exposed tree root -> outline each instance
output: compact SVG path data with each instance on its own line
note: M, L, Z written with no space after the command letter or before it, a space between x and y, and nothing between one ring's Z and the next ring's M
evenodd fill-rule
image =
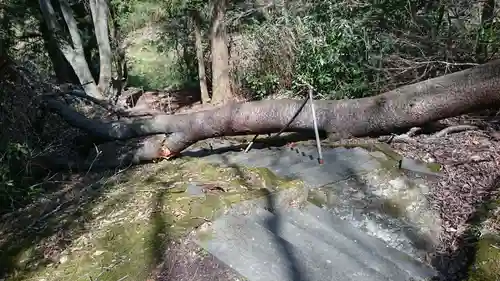
M431 136L436 138L438 137L442 137L447 135L451 133L455 133L470 130L477 130L478 128L477 126L467 125L458 125L454 126L451 126L444 129Z
M417 142L413 137L418 133L422 131L422 128L418 127L412 127L407 133L399 135L383 136L378 138L378 140L383 142L390 143L403 143L416 144ZM454 126L447 127L443 129L428 137L427 139L431 139L443 137L449 134L454 133L461 132L469 130L475 130L480 129L476 126L468 125L456 125Z

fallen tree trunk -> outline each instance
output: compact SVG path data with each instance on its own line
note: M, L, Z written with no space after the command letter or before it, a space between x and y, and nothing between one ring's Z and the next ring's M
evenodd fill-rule
M315 101L319 130L339 136L349 135L356 137L385 134L411 127L421 126L430 122L482 109L500 106L500 59L483 65L400 88L377 96L351 100L333 100ZM270 133L278 131L284 127L301 106L302 101L284 99L230 104L211 110L188 114L172 115L158 115L149 119L123 120L106 123L89 119L55 100L50 100L47 105L54 110L71 125L86 131L89 135L102 140L124 140L144 136L159 134L168 134L164 144L163 156L178 153L198 141L212 137ZM311 130L313 125L310 107L306 106L286 131L296 131ZM154 158L160 156L150 153L140 159Z

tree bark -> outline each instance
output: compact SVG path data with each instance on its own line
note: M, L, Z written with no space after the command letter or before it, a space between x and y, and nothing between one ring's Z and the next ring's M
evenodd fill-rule
M226 26L224 20L227 0L213 0L213 13L211 33L212 72L212 104L221 104L233 100L233 96L231 88L231 84L229 72L230 69L229 64L229 54L227 41Z
M115 55L113 60L115 67L116 77L112 79L113 103L117 104L123 90L126 86L127 81L128 77L128 72L126 58L126 53L125 48L123 45L123 38L120 29L117 12L113 5L110 5L109 8L112 25L110 25L110 29L112 49L116 50L115 51Z
M480 28L477 34L475 51L476 59L479 63L483 63L487 59L488 55L488 43L482 42L485 38L485 33L487 33L491 30L491 26L494 18L495 4L495 0L485 0L482 5L481 20Z
M204 57L204 51L202 42L201 25L201 21L200 16L198 11L192 11L192 19L194 31L195 39L195 45L198 64L198 74L200 86L202 104L203 103L205 104L210 102L210 99L208 91L206 75Z
M482 109L500 106L500 59L492 62L462 71L406 86L377 96L350 100L315 100L318 128L326 133L342 136L346 135L356 137L386 134L408 128L421 126L430 122ZM88 119L58 101L49 100L48 106L54 110L71 125L87 132L92 136L102 141L121 140L164 133L168 135L163 144L163 150L143 155L141 159L148 158L153 159L161 156L176 154L198 141L212 137L270 133L277 132L285 126L301 106L302 101L284 99L230 104L211 110L188 114L174 115L158 115L150 119L142 119L110 122L106 123ZM313 129L313 122L310 107L305 107L290 125L287 131L292 132L308 131Z
M47 52L52 63L53 69L59 84L70 83L74 84L79 83L78 78L59 48L56 40L51 33L45 21L40 21L40 32L44 41L44 45Z
M108 88L109 88L112 76L112 55L109 37L108 23L109 9L107 0L90 0L90 5L95 32L99 53L99 78L98 87L101 93L106 93Z

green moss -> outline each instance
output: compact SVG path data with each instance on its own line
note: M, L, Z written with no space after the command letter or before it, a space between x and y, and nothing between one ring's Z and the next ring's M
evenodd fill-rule
M495 235L486 235L479 240L475 256L475 260L473 264L469 270L469 281L496 281L500 276L500 237Z
M441 171L442 167L442 165L438 163L427 163L427 166L431 171L436 173Z
M296 180L281 178L274 174L270 169L266 168L250 168L247 170L251 173L255 173L260 179L263 184L262 188L268 188L272 189L281 190L296 187L302 183L300 180Z
M118 224L111 226L98 236L73 247L69 253L63 253L59 259L63 263L56 264L52 264L48 267L39 269L39 271L19 279L15 278L6 280L44 280L48 281L69 280L118 280L126 276L132 280L145 280L152 268L157 263L154 252L158 249L163 249L164 245L169 239L165 239L168 228L162 231L156 232L157 228L153 225L144 222L142 223L136 223Z
M307 197L308 202L309 202L317 206L322 208L323 206L327 205L327 196L323 190L319 189L313 189L308 192L308 199Z
M24 274L9 278L8 281L35 280L57 281L62 280L118 280L126 276L126 280L146 280L154 267L160 262L168 242L182 237L205 222L213 220L233 204L247 200L267 196L270 188L278 190L303 187L301 182L279 178L268 169L262 168L231 167L227 168L209 164L201 160L184 158L158 163L144 168L127 176L125 182L109 182L104 189L106 192L87 212L85 228L76 236L71 238L71 242L55 261L49 261ZM190 196L186 191L187 183L208 184L221 187L224 191L208 191L200 196ZM36 245L24 250L19 256L19 262L37 260L40 253ZM210 238L210 232L200 235L206 239Z

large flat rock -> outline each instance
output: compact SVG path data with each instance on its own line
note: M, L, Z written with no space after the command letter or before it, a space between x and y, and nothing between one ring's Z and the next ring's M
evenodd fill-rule
M324 151L325 165L318 165L316 148L308 146L299 146L295 148L273 148L253 149L248 152L230 151L214 154L192 151L187 153L201 157L212 163L231 166L265 167L282 177L301 179L308 188L302 191L284 190L271 195L274 199L262 198L236 205L225 215L217 219L211 228L209 238L199 240L199 244L222 261L231 266L249 280L374 280L422 280L437 274L433 270L423 265L421 257L435 246L439 227L437 216L430 210L425 199L426 188L425 183L417 178L410 178L398 170L398 164L381 154L376 154L361 148L331 148Z

